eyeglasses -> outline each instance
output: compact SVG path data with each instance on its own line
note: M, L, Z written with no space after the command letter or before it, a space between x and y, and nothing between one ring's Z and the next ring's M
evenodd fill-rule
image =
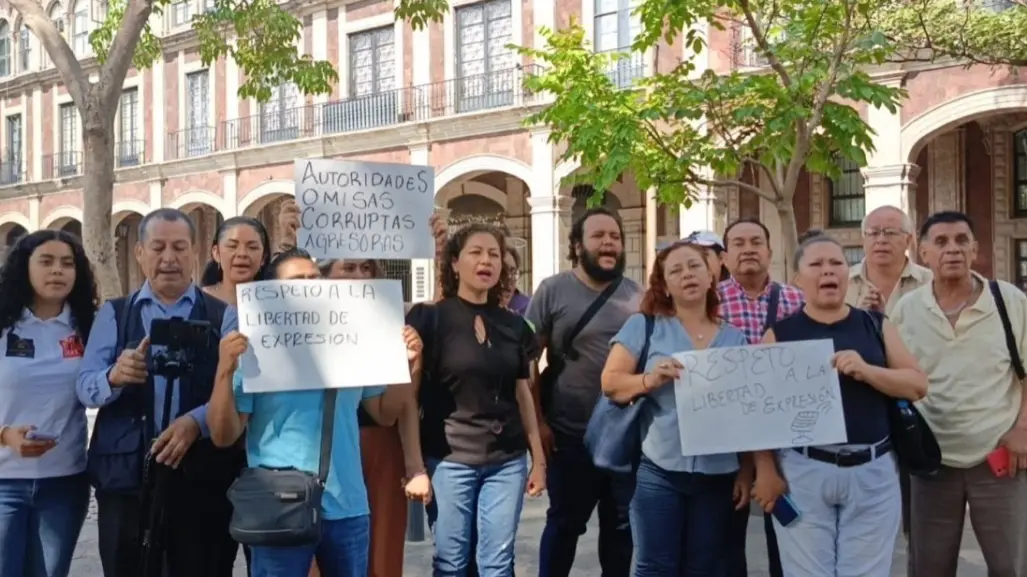
M885 228L881 229L871 228L864 231L864 237L874 239L879 237L883 237L886 239L895 239L907 234L904 230L896 228Z

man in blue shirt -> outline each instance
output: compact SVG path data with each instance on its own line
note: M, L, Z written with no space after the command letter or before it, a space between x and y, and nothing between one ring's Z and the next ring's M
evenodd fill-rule
M337 391L330 461L322 504L323 522L321 542L306 546L286 547L252 547L251 577L306 577L315 556L323 577L367 577L370 534L369 510L361 463L357 409L360 405L379 425L392 426L406 403L415 402L410 384L387 387L344 388ZM214 391L207 416L212 438L217 446L226 447L235 444L245 431L249 467L293 468L315 475L319 469L324 389L269 393L244 394L237 360L249 345L246 337L234 331L222 340ZM299 249L291 249L276 256L268 266L268 277L283 280L315 279L320 277L319 270L308 254ZM422 343L414 330L407 326L404 330L411 373L420 371ZM396 490L401 490L398 478Z
M220 450L211 445L205 418L217 364L217 345L221 335L237 329L236 310L199 290L192 282L196 237L195 225L183 212L172 209L159 209L143 217L134 253L147 279L142 288L128 297L107 302L99 310L88 341L76 386L79 399L87 407L99 409L89 449L88 472L97 496L100 557L106 577L139 576L141 544L143 468L150 452L161 466L169 467L166 498L154 505L164 510L163 543L164 556L170 574L194 577L230 577L238 547L227 532L232 510L224 494L245 463L242 449ZM163 347L150 346L151 322L174 317L210 322L212 334L206 347L186 352L190 369L170 386L167 377L155 374L154 358L167 354ZM170 411L165 415L166 392L170 392Z

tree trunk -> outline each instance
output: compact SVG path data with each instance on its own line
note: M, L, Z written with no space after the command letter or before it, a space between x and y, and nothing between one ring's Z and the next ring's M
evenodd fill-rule
M114 167L112 131L114 122L96 117L100 114L82 114L84 120L83 141L84 148L83 187L83 241L85 250L93 265L102 300L106 300L123 295L120 279L111 223L113 199Z
M794 274L794 256L798 246L798 235L794 209L791 201L779 201L776 205L781 228L780 232L782 239L783 256L782 260L785 266L785 279L790 281Z

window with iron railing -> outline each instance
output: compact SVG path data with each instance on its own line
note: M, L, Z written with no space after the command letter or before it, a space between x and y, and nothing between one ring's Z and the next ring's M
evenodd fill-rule
M297 86L291 82L276 87L270 100L260 105L260 143L267 143L291 140L298 138L302 110L299 106L299 91Z
M71 176L78 173L78 151L80 140L78 132L78 111L73 103L68 103L60 106L59 110L60 118L60 137L58 157L56 161L56 172L59 177Z
M864 249L860 246L849 246L842 249L847 262L851 267L864 259Z
M133 88L123 91L120 101L118 122L119 126L118 132L119 138L117 149L116 159L118 167L134 166L140 164L142 151L142 141L140 117L139 92L137 88Z
M864 178L858 165L843 157L837 156L835 161L840 173L839 177L827 180L829 203L829 222L831 227L840 227L859 226L865 214L865 187Z
M1014 216L1019 217L1027 217L1027 128L1015 133L1013 137L1014 155L1013 174L1014 208Z
M0 166L0 184L13 184L21 181L23 158L22 116L17 114L6 117L6 149L3 162Z
M394 27L389 26L349 35L349 98L323 107L323 127L326 134L386 126L399 122L399 93L397 85Z
M213 147L213 134L210 126L209 101L209 70L202 70L188 74L186 78L188 106L186 117L185 156L197 156L210 153Z
M10 27L6 21L0 21L0 76L8 76L11 72L11 42Z
M174 3L171 7L172 26L181 26L187 24L191 21L192 11L192 0L185 0Z
M1015 267L1015 284L1022 290L1027 291L1027 239L1014 239Z
M632 53L631 46L642 28L638 16L633 13L640 2L636 0L595 0L595 37L594 42L596 53L623 53L628 55L611 63L608 74L612 82L619 87L628 87L644 75L644 61L642 53Z
M78 0L75 5L72 24L73 28L72 33L73 42L72 43L73 49L76 55L81 56L88 55L91 51L91 47L89 41L89 36L90 32L89 27L90 21L89 16L90 4L90 0Z
M466 112L511 105L519 85L516 54L509 48L512 38L512 0L487 0L475 4L459 7L456 12L457 38L457 63L456 112Z
M20 67L19 72L29 72L32 68L32 58L31 33L27 26L21 24L19 31L19 59Z

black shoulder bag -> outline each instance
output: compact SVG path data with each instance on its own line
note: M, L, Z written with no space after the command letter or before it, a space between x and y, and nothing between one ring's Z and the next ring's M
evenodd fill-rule
M769 298L767 315L763 327L763 334L760 335L761 339L766 333L775 324L777 320L781 289L781 285L772 281L772 283Z
M559 355L552 354L552 348L547 348L547 365L540 377L540 391L544 414L548 414L555 385L560 375L566 367L567 360L574 360L578 359L578 354L573 348L573 342L585 327L605 304L621 284L623 277L613 281L599 294L582 315L572 329L565 334L562 341Z
M913 476L928 477L937 473L941 466L941 450L933 432L912 401L905 399L890 399L887 405L891 440L900 465ZM876 312L863 310L863 314L868 315L885 356L887 351L883 333L883 314Z
M1013 332L1009 315L1001 292L999 283L993 280L989 282L989 287L994 299L998 313L1000 317L1010 358L1011 364L1018 379L1022 381L1027 375L1021 358L1019 352L1015 336Z
M276 469L261 467L245 468L228 491L228 497L234 507L229 529L233 539L244 546L285 547L309 545L319 542L322 532L322 499L331 459L337 389L327 389L324 395L323 420L318 475L314 475L294 468Z

